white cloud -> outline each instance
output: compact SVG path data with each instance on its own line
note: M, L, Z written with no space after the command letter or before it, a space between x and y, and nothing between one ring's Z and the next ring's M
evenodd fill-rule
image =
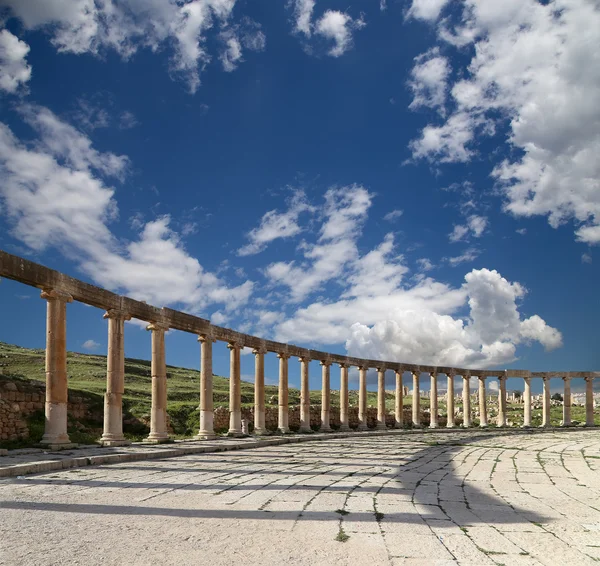
M302 33L308 37L310 37L312 32L312 23L311 23L313 11L315 6L315 0L295 0L294 4L295 26L295 31L298 33Z
M592 258L591 254L587 253L583 253L581 259L582 263L592 264Z
M467 234L469 230L467 226L461 225L454 225L453 230L449 235L449 239L451 243L462 241Z
M527 229L525 228L519 228L521 229L517 229L516 232L517 233L521 235L525 235L527 233Z
M289 204L288 211L279 213L277 210L271 210L264 214L261 220L259 227L251 230L248 234L249 243L244 246L237 251L238 255L243 256L252 255L260 252L264 250L270 242L280 238L289 238L300 233L302 229L298 223L300 214L307 212L314 212L314 208L307 202L305 193L300 190L295 190Z
M93 351L100 347L101 344L100 344L92 339L88 339L82 344L82 348L85 350Z
M261 51L265 49L266 43L266 36L262 31L260 25L248 18L244 18L242 24L233 26L226 29L219 34L220 39L223 45L220 56L223 67L225 71L230 72L236 69L239 63L243 61L243 48L249 49L253 51Z
M527 341L537 341L541 343L547 351L563 346L561 333L557 330L547 325L546 322L537 315L533 315L533 316L521 322L520 329L520 333L522 338Z
M397 209L391 211L384 215L383 219L386 221L390 221L390 222L402 216L403 214L403 210Z
M600 152L600 109L596 101L600 99L600 51L589 46L600 44L600 10L593 0L555 0L543 3L536 0L512 0L500 3L481 0L464 0L461 4L463 16L443 19L438 28L439 41L460 47L470 46L471 59L456 58L453 73L457 78L451 89L454 109L442 124L428 124L410 146L415 160L424 158L437 162L468 162L477 153L477 145L482 137L496 136L504 139L508 151L496 163L491 174L505 195L504 210L516 216L545 215L553 228L571 220L576 224L576 240L591 244L600 243L600 162L596 157ZM440 15L437 6L445 2L414 2L410 12L413 16L434 20Z
M433 263L427 258L420 258L416 260L416 262L422 272L431 271L434 267Z
M126 59L131 57L140 49L148 48L154 52L161 50L165 46L172 48L170 74L183 78L192 94L200 86L200 70L212 60L207 50L207 33L216 25L221 32L228 28L236 0L193 0L185 2L171 2L164 0L124 0L117 2L110 0L53 0L40 3L36 0L4 0L4 4L10 8L12 15L20 19L26 29L44 29L50 34L52 42L59 52L77 54L90 53L96 55L108 50L113 50ZM228 39L227 44L231 65L236 62L231 57L235 47L233 40ZM261 38L264 47L264 33Z
M380 0L380 11L385 11L387 8L387 0Z
M413 0L412 4L408 12L408 16L427 21L436 21L442 10L449 0Z
M475 248L468 248L462 255L445 258L452 267L454 267L462 263L474 261L480 254L480 251Z
M28 44L19 39L6 29L0 30L0 89L13 94L17 92L20 86L24 85L30 80L32 71L31 66L27 64L26 58L30 48Z
M485 230L488 224L488 219L485 217L477 215L471 215L468 219L468 226L471 231L472 235L477 238L481 236Z
M43 107L23 106L20 110L25 119L39 134L34 145L27 146L18 139L5 124L0 124L0 197L5 215L11 226L12 235L37 252L53 246L79 264L80 269L97 284L158 305L183 305L193 312L200 312L212 303L223 303L226 311L238 308L247 302L253 288L252 282L247 281L236 287L229 287L215 275L204 270L197 260L187 253L177 233L169 228L170 217L166 216L144 223L138 217L137 224L141 231L137 239L129 242L118 240L109 229L109 223L116 220L118 212L114 188L107 185L105 180L124 176L129 162L127 157L96 151L87 137Z
M450 71L450 66L448 60L444 57L440 55L439 48L433 48L427 52L420 55L415 58L415 64L411 72L411 77L408 84L413 93L413 100L409 106L412 110L422 107L437 109L441 115L445 115L445 105L447 90L447 81Z
M347 14L339 11L331 10L327 10L315 25L315 33L334 41L334 45L329 51L329 56L338 57L342 55L352 47L352 32L361 29L366 25L362 17L358 19L353 19Z

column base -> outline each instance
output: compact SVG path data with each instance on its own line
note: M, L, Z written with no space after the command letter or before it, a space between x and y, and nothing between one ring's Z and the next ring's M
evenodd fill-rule
M199 431L199 433L193 437L195 441L196 440L213 440L217 438L217 436L214 432L204 431Z
M323 432L327 433L329 432L333 432L333 429L329 427L326 428L322 427L319 430L319 432Z
M471 428L472 425L469 423L470 424L465 424L461 425L461 428L467 429Z
M39 446L41 448L52 451L64 450L76 448L78 447L78 444L68 442L70 443L40 443Z
M528 429L532 428L530 424L524 424L520 426L522 427L520 428L524 429Z
M367 431L368 429L368 427L366 423L360 423L357 428L356 430L359 431Z
M429 429L435 429L439 428L439 425L437 423L433 423L429 425Z
M241 430L232 430L230 429L227 434L228 437L239 438L246 436Z
M169 443L174 441L169 437L167 433L150 433L150 435L141 442L151 444L156 444Z
M341 424L339 430L341 432L347 432L351 431L351 430L348 424Z
M129 440L125 439L119 440L113 439L105 440L101 439L101 444L105 447L109 447L128 446L132 444L133 443Z
M489 427L489 426L486 422L485 424L481 424L480 423L479 428L483 428L484 429Z
M278 427L278 429L277 429L280 434L291 434L291 432L289 428L287 427Z
M313 433L314 431L309 427L300 427L299 429L299 433Z
M62 446L60 445L68 446L73 446L73 444L70 440L68 434L54 435L45 434L41 439L40 444L46 446Z
M587 428L592 428L596 426L594 423L588 424L587 422L584 426Z
M446 425L446 428L450 429L452 428L456 428L456 424L454 423L450 423Z
M259 428L255 427L253 433L254 435L259 436L266 436L270 434L270 430L269 432L266 428Z
M387 427L385 423L378 422L375 428L377 429L375 430L387 430Z

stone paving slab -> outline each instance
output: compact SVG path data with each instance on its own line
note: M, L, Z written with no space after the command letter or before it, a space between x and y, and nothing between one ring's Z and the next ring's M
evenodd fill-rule
M224 439L202 443L178 443L167 446L137 446L115 449L87 448L49 455L30 450L1 457L0 464L12 474L17 467L56 465L58 469L0 478L0 565L76 564L137 565L235 564L370 565L575 565L597 564L600 557L600 434L593 430L565 431L487 431L436 432L431 431L318 435L262 439Z

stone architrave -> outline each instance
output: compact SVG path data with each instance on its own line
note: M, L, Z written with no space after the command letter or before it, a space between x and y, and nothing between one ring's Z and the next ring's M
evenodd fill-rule
M322 390L321 413L321 425L320 432L331 432L330 419L331 392L330 385L330 372L331 362L327 361L321 361L320 363L322 367Z
M66 325L66 305L74 299L68 294L55 289L48 289L41 292L41 298L47 300L46 335L46 355L45 362L46 384L45 415L45 431L40 444L55 448L66 448L74 446L70 441L67 430L68 387L67 374Z
M506 411L507 405L506 382L506 376L498 376L499 387L498 394L498 414L497 427L506 427Z
M542 414L542 427L550 427L550 409L551 405L550 386L550 377L546 375L543 377Z
M243 436L241 424L241 375L240 370L241 366L241 362L240 358L243 345L237 342L229 342L227 347L230 351L230 365L229 388L229 406L230 420L228 436L237 437Z
M590 427L594 427L594 407L593 386L594 376L588 376L585 378L586 384L586 394L585 398L586 414L586 421L585 426Z
M377 370L378 376L377 405L377 423L376 428L380 430L384 430L387 428L386 423L385 388L385 375L386 369L384 366L380 366Z
M358 419L359 423L358 426L358 430L361 431L367 430L368 427L367 422L367 375L368 367L364 366L359 368L359 396Z
M412 424L414 428L421 428L420 415L420 374L416 371L412 371L413 384L412 407Z
M478 376L478 383L479 401L480 423L480 427L484 428L488 426L487 416L486 393L485 386L485 382L486 378L483 376Z
M438 412L438 376L436 372L430 372L430 423L429 428L438 428L438 418L437 420Z
M563 379L564 384L563 405L563 417L562 426L566 427L571 426L571 376L564 376Z
M132 443L124 438L123 432L122 401L124 390L125 360L124 355L124 322L131 319L128 313L114 309L110 309L103 315L108 321L107 381L106 392L104 398L104 413L103 434L101 440L103 446L122 446Z
M288 365L289 355L285 353L278 353L277 356L279 359L279 377L278 400L278 430L282 433L286 434L290 432L289 427L289 406L288 383Z
M300 415L300 432L311 432L312 430L310 424L310 401L309 378L309 370L310 358L306 357L303 357L299 359L301 366L301 384Z
M151 365L152 387L150 434L144 441L150 443L162 443L170 441L167 426L167 383L165 349L165 333L169 328L165 325L155 322L147 325L147 330L151 331L152 335L152 352Z
M455 428L454 409L454 374L447 374L447 421L446 428Z
M527 428L531 427L531 377L524 377L524 391L523 395L524 411L524 419L523 428Z
M403 403L403 382L402 384L403 370L396 370L395 373L396 382L395 395L395 428L403 428L404 424Z
M350 431L349 420L349 403L348 380L348 365L341 363L340 368L340 431Z
M463 403L463 427L468 429L471 425L471 407L470 384L470 376L462 375L463 383L463 389L462 393Z
M254 393L255 397L254 416L254 433L258 435L263 435L267 433L265 425L265 390L264 383L265 379L264 370L264 358L266 351L264 348L258 348L253 350L255 357L255 389Z
M216 438L214 431L214 409L213 386L212 346L215 341L214 337L208 334L198 335L198 340L201 345L201 361L200 384L200 425L198 433L194 438L198 440L210 440Z

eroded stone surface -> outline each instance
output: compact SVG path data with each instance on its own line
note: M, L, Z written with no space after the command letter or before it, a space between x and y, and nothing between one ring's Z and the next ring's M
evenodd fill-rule
M191 564L210 560L211 564L531 564L594 564L600 549L600 436L594 430L563 432L492 432L438 433L352 437L244 450L67 470L0 481L0 564L122 564L125 556L130 564ZM337 540L342 533L349 537L345 543Z

